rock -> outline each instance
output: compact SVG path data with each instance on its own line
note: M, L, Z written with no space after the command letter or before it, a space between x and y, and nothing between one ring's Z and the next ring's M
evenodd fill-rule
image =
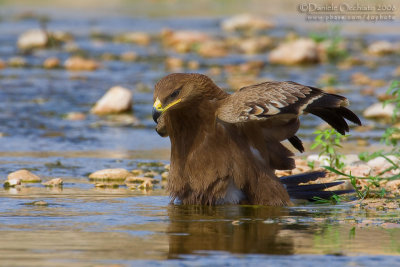
M255 54L259 53L264 52L273 44L272 39L266 36L260 36L262 37L258 37L248 38L243 40L239 40L237 45L238 45L239 50L240 50L246 54Z
M129 52L125 52L121 54L121 60L125 61L130 62L137 60L138 56L137 53L136 53L132 51L127 51Z
M5 181L3 185L4 187L5 188L14 187L18 185L21 185L21 179L17 178L16 179L12 179Z
M184 62L181 58L171 57L170 57L165 60L165 65L167 70L177 71L182 69L184 64Z
M376 103L370 106L366 109L364 110L363 115L366 118L385 119L390 119L392 116L395 110L395 106L391 103L387 104L388 105L383 106L383 103L379 103Z
M312 154L307 157L307 161L310 162L316 162L320 164L320 166L330 166L329 157L324 155L320 156L316 154Z
M158 175L158 173L154 171L150 171L145 173L144 172L143 176L153 178Z
M392 166L393 165L389 162L383 157L377 157L367 162L367 165L373 169L376 170L383 170L388 168ZM399 159L392 155L390 155L387 157L395 163L399 163Z
M128 171L125 169L119 168L115 168L113 169L105 169L97 171L89 175L89 179L96 180L124 180L133 175Z
M0 59L0 69L2 69L6 68L7 65L5 61L4 63L4 61Z
M376 55L382 55L395 53L397 49L396 45L393 44L387 41L376 41L369 45L368 50L367 50L369 54Z
M42 183L42 185L49 187L53 187L62 186L63 184L63 180L60 178L55 178L53 179L52 179L48 181Z
M10 57L8 61L8 65L11 67L25 67L27 64L27 62L25 58L21 57Z
M74 37L70 33L58 30L51 33L51 38L58 42L69 42L74 40Z
M86 115L84 113L80 112L70 112L65 115L65 119L68 120L75 121L84 120L86 119Z
M67 59L64 64L65 68L69 70L76 71L81 71L79 70L86 71L92 71L97 69L101 66L100 65L97 61L89 59L82 58L82 57L75 56Z
M195 60L191 60L187 63L187 67L192 70L196 70L199 69L200 65L201 64L197 61Z
M196 31L190 31L186 30L180 31L174 31L167 29L162 31L161 36L163 44L169 47L173 48L178 52L185 53L190 51L195 44L200 44L211 40L210 36L202 32Z
M169 171L164 171L166 172L162 172L161 175L162 180L167 180L169 175Z
M130 111L132 108L132 99L133 95L130 90L120 86L115 86L110 89L99 99L91 110L91 113L99 115L109 114L116 113L120 113Z
M361 164L359 165L351 166L347 166L344 168L345 172L346 173L350 173L350 171L353 176L361 177L365 177L369 175L371 173L372 169L369 165L365 164Z
M140 189L144 189L146 190L150 189L153 189L154 186L152 182L150 181L145 181L137 187Z
M201 43L198 52L201 56L210 58L223 57L227 56L228 52L227 47L225 43L221 41L217 41L211 40L213 41L209 41Z
M227 31L244 30L252 30L250 31L259 30L263 30L273 28L274 24L268 20L258 16L247 14L240 14L227 19L223 21L222 21L221 25L222 29Z
M135 176L138 176L143 175L144 171L140 169L135 169L130 172Z
M125 33L116 37L116 40L119 41L132 43L145 46L149 44L151 40L150 35L144 32L128 32L130 33Z
M43 67L47 69L51 69L56 68L60 66L60 60L58 58L54 57L49 57L51 58L48 58L44 61L43 66Z
M93 185L97 188L119 188L119 184L113 183L96 183Z
M394 180L390 181L385 184L385 188L389 189L391 191L398 191L396 190L400 189L400 179L396 179L398 180Z
M49 41L48 33L43 30L39 29L33 29L25 32L19 36L17 43L18 48L24 50L35 48L42 48L47 46Z
M45 201L41 200L39 201L35 201L31 203L31 205L40 206L48 206L49 204Z
M316 63L320 61L318 54L318 49L317 45L313 40L309 39L302 38L297 40L279 45L278 47L271 51L269 55L269 59L271 63L280 64L290 65L310 63Z
M143 183L148 182L152 184L160 183L158 182L160 181L150 177L141 177L131 176L127 178L126 178L124 182L126 184L139 183Z
M358 85L369 85L371 83L371 79L366 75L364 73L356 72L357 73L353 73L351 76L352 83Z
M22 169L11 173L8 175L8 179L9 181L11 180L18 179L22 181L20 182L41 182L41 178L38 176L32 173L27 170Z

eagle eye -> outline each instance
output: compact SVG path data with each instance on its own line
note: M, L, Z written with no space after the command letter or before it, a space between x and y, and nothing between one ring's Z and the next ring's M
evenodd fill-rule
M182 88L181 86L180 88L176 90L173 92L172 93L170 96L170 98L174 98L178 96Z

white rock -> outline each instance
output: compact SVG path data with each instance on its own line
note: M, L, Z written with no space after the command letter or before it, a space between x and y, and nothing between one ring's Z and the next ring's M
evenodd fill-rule
M45 47L48 43L48 36L46 32L40 29L32 29L20 35L17 42L17 46L21 49L25 50L26 49L36 48L41 47Z
M21 185L21 179L17 178L15 178L5 181L4 186L5 187L14 187L18 185Z
M368 48L368 53L375 55L381 55L394 53L396 50L396 46L393 44L387 41L379 41L372 43Z
M383 107L383 103L379 103L376 103L364 110L363 115L366 118L391 118L394 111L395 107L394 105L390 103L384 106Z
M282 44L270 52L269 57L270 62L273 63L290 65L306 63L314 63L319 61L318 46L313 40L309 39L302 38L297 40Z
M50 187L62 186L63 184L63 180L60 178L56 178L52 179L46 182L42 183L42 185Z
M41 178L38 176L28 171L23 169L24 170L20 170L10 173L8 176L8 181L18 179L23 182L41 182Z
M115 180L124 180L132 175L128 170L121 168L115 168L113 169L105 169L97 171L89 175L89 179L96 179Z
M368 166L369 166L374 169L385 169L393 165L389 162L383 157L377 157L367 162ZM399 159L392 155L390 155L386 158L388 158L392 161L397 164L399 161Z
M234 16L225 20L221 23L221 27L227 31L242 30L250 29L248 30L259 30L272 28L274 26L273 23L268 20L261 17L256 16L248 14L239 14L241 15Z
M320 163L321 166L330 166L329 157L325 155L320 156L316 154L312 154L307 157L307 161L310 162L316 162Z
M132 106L132 98L133 96L130 90L120 86L115 86L108 90L106 94L99 100L97 102L93 108L92 107L91 113L97 114L102 115L100 114L122 113L131 110Z

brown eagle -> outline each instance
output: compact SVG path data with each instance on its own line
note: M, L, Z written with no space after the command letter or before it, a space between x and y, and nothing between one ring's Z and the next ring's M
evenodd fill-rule
M169 136L171 143L171 164L167 187L173 202L178 201L183 204L195 204L210 205L243 203L279 206L291 204L290 198L310 198L314 196L331 196L331 192L322 190L341 182L298 186L299 183L308 182L324 175L323 171L277 178L275 170L293 169L295 165L292 152L282 145L281 141L287 140L302 153L304 150L301 140L295 135L299 127L299 114L310 113L321 118L342 134L350 130L345 120L361 125L359 118L346 107L349 103L345 97L326 93L319 89L292 82L267 82L244 87L231 95L222 90L207 76L200 74L174 73L163 78L156 84L153 98L154 102L152 113L154 120L157 124L156 131L163 137ZM349 191L334 191L338 194Z

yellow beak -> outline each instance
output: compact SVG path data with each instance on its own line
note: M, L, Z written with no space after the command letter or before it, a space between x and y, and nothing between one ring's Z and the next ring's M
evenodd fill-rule
M164 108L162 106L161 101L157 98L153 105L152 112L153 119L157 124L157 120L159 116L171 107L178 103L182 101L182 99L178 99L174 101L169 104Z

